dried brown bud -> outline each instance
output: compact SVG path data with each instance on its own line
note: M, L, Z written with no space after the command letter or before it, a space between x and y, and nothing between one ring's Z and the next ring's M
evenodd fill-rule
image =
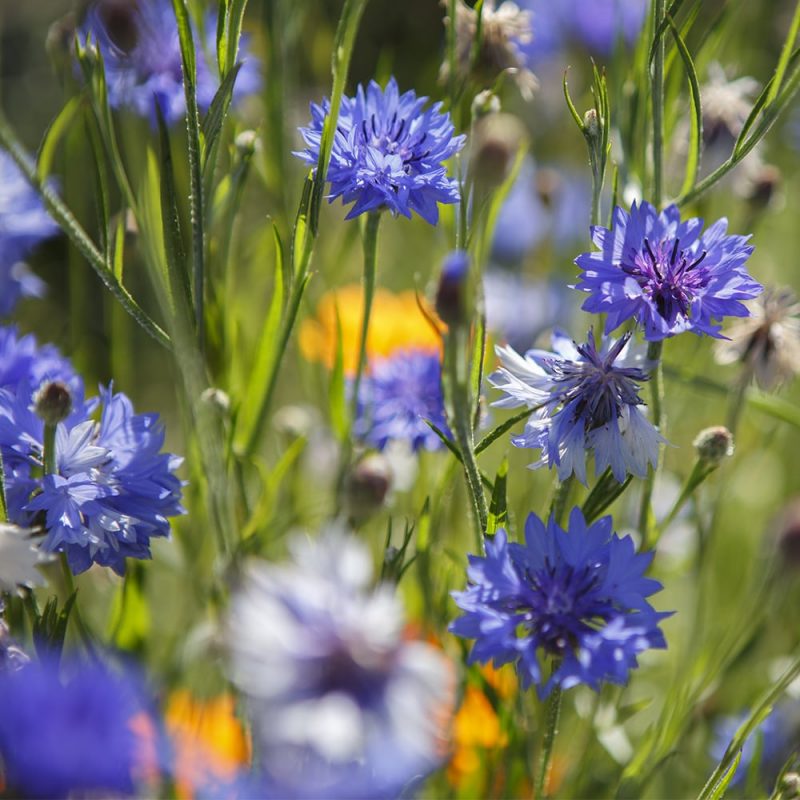
M34 398L36 414L48 425L56 425L67 417L72 409L72 399L70 389L62 381L51 381L43 384L37 392Z

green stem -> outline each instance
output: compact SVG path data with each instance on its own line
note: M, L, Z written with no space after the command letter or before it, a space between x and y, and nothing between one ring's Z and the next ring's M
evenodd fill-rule
M560 686L556 685L547 702L546 725L535 792L534 796L539 800L544 800L547 796L547 785L550 770L555 739L557 734L560 715L562 694ZM553 671L558 668L558 664L554 664Z
M743 370L738 380L728 408L726 426L734 437L737 429L745 403L747 389L753 374L751 366L746 366Z
M367 344L371 311L376 284L377 242L379 226L381 215L381 211L372 211L368 213L363 232L363 282L364 296L363 315L359 343L358 356L353 386L351 420L355 420L357 415L359 391L367 358Z
M570 474L564 481L559 482L553 494L549 509L548 518L553 517L558 525L563 523L574 483L574 475Z
M468 331L461 325L453 325L445 337L445 360L451 397L453 422L453 427L461 454L468 489L472 503L476 525L477 542L482 552L484 547L484 536L487 530L488 520L488 509L482 485L480 472L475 455L475 448L472 421L472 406L470 398L468 366L469 362L467 342Z
M50 214L79 251L87 260L105 285L118 301L146 332L162 345L170 349L170 341L167 335L136 302L115 274L112 266L106 262L105 258L51 185L41 180L34 164L27 155L2 115L0 113L0 147L8 152L33 189L37 192Z
M650 373L651 391L651 408L653 423L660 431L662 426L662 403L663 399L662 372L662 359L663 341L651 341L648 346L647 359L654 363ZM656 469L650 469L644 483L639 518L639 528L642 539L642 549L648 548L654 543L650 541L650 508Z
M664 103L664 66L665 46L663 33L659 34L665 15L665 0L654 0L654 30L658 36L655 53L652 82L653 154L653 203L660 209L663 197L663 155L664 123L663 119Z

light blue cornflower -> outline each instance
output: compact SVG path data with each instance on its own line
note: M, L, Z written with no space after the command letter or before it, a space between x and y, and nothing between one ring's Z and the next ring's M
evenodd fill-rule
M509 347L496 347L502 365L488 380L506 395L492 405L507 408L526 406L534 410L521 435L511 439L516 447L541 449L542 457L531 467L556 466L560 481L574 474L582 483L587 484L586 463L587 452L593 452L596 475L609 467L617 481L623 482L628 473L645 478L649 465L656 467L660 443L665 441L643 413L639 383L648 380L643 352L630 346L630 333L617 340L606 339L598 351L591 329L585 343L577 344L561 332L554 332L552 341L553 351L530 350L523 357Z
M454 136L454 127L449 114L441 111L441 102L426 107L428 99L410 91L400 94L396 80L392 77L384 90L372 80L365 90L360 84L355 97L343 97L326 180L330 183L330 201L341 197L344 204L354 203L347 216L348 220L364 212L385 208L410 218L414 211L432 225L439 221L438 203L458 203L460 198L458 182L448 176L444 163L464 147L464 135ZM311 126L300 129L307 148L294 154L313 167L317 165L323 125L330 106L327 97L321 105L311 104Z
M84 402L81 392L72 398L72 413L56 427L56 472L42 477L44 424L35 411L35 387L22 383L13 390L0 390L0 448L5 466L8 509L11 521L26 526L41 522L48 533L41 546L48 552L65 552L72 572L78 574L95 563L110 567L119 574L124 574L126 558L150 558L150 538L169 536L169 517L185 513L180 503L182 482L174 473L183 459L162 451L165 434L156 414L135 414L129 399L124 394L101 388L101 396ZM93 416L99 411L99 422Z

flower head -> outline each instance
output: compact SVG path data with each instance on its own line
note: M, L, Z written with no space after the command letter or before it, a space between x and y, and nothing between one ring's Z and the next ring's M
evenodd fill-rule
M418 350L399 350L388 358L372 360L369 364L369 373L365 375L360 387L359 414L355 427L356 433L371 445L382 451L390 441L406 441L414 449L436 450L443 446L441 440L424 420L429 420L445 433L449 433L446 419L441 381L441 364L438 352Z
M55 234L59 228L46 211L37 193L31 187L8 153L0 149L0 317L4 317L11 313L20 297L38 297L44 293L44 285L22 262L39 242Z
M729 339L716 342L714 353L717 363L728 364L738 361L746 365L761 388L767 390L772 389L790 379L800 371L800 302L792 289L785 287L767 289L750 307L750 317L737 323L725 331Z
M638 206L634 203L629 214L619 207L615 209L613 230L598 226L592 227L592 237L599 250L578 256L575 263L584 271L576 288L590 294L582 307L586 312L607 313L606 332L612 331L632 317L642 326L646 340L657 341L687 331L719 337L720 325L715 321L727 316L747 317L750 312L741 301L755 298L763 289L747 272L745 264L754 249L746 243L749 237L726 234L727 220L723 218L701 233L703 222L698 217L682 221L677 206L671 205L660 213L648 202Z
M745 742L741 752L741 759L731 781L734 786L745 781L753 767L753 760L758 754L759 762L755 767L761 784L767 792L771 791L785 763L800 745L800 702L788 700L776 704L770 713ZM723 718L716 724L710 754L715 761L720 761L738 730L747 717L747 712L737 715Z
M65 684L60 681L58 664L47 661L42 663L31 663L16 671L0 674L0 760L3 764L7 789L32 797L62 798L73 794L95 793L134 794L134 772L138 764L137 741L131 726L134 717L144 709L138 688L132 678L113 674L101 666L71 665L74 674Z
M515 446L540 449L543 457L531 467L556 466L560 481L573 474L586 485L586 452L593 450L597 475L608 467L619 482L623 482L628 472L644 478L649 464L657 465L659 443L665 441L643 414L639 383L648 380L642 353L629 346L630 333L617 340L606 339L598 352L591 330L585 343L578 345L560 331L553 334L553 352L532 349L523 357L507 346L496 349L501 361L501 368L490 377L491 384L506 394L492 405L500 407L526 406L536 409L527 423L523 434L511 440Z
M481 34L480 47L476 57L473 52L477 33L478 13L462 0L458 0L455 11L456 66L461 80L468 77L473 68L489 83L494 83L501 72L508 70L515 80L524 98L530 99L538 84L535 75L527 68L523 47L532 41L531 11L521 9L513 0L501 0L498 5L492 0L484 3L480 14ZM449 78L449 64L446 59L442 66L441 77L444 82ZM445 23L449 28L454 22L446 15Z
M455 203L459 201L458 182L448 177L444 163L463 147L465 136L454 136L454 127L449 114L440 112L441 102L425 108L428 99L410 91L400 94L395 78L391 78L384 91L374 80L365 89L359 85L355 98L343 97L326 180L331 184L330 200L341 197L344 204L354 203L348 214L348 219L365 212L383 208L410 218L413 211L433 225L438 221L438 203ZM321 105L311 104L312 125L300 131L307 146L305 150L294 154L310 165L317 166L323 125L331 104L326 98Z
M56 426L56 473L36 477L42 466L44 424L35 412L34 389L22 383L16 391L0 390L0 448L6 468L9 516L17 524L33 524L41 513L48 534L41 546L49 552L66 552L71 569L77 574L97 563L124 575L125 557L150 558L150 538L169 535L168 517L181 513L181 482L174 473L183 459L162 451L164 431L155 414L135 414L129 399L123 394L101 389L101 398L88 401L76 397L71 414ZM96 422L92 415L99 408L101 418Z
M186 112L179 34L171 0L95 0L88 12L81 33L91 38L102 54L106 74L109 104L115 108L127 108L155 124L157 104L169 125L183 118ZM203 57L205 50L196 40L197 60L197 75L196 86L198 107L204 111L209 107L219 86L218 79ZM233 97L237 100L258 90L260 82L258 61L247 56L246 38L241 49L243 65L238 75ZM216 52L214 37L217 25L215 16L210 15L204 24L209 37L209 52Z
M637 655L650 648L667 647L658 623L668 614L655 612L646 598L662 588L658 582L643 576L654 554L636 554L631 537L619 538L612 530L612 517L605 517L588 526L577 507L570 514L568 530L564 530L551 518L546 526L534 513L527 516L524 545L508 542L504 529L486 541L486 557L470 556L467 573L470 582L465 591L452 593L457 604L465 613L450 625L451 633L474 640L469 662L515 663L523 688L535 684L541 696L547 696L556 685L564 689L583 683L598 691L601 682L626 683L630 670L637 666ZM552 658L557 669L548 677L545 662Z
M230 675L249 700L254 722L254 745L265 774L264 779L278 797L364 798L397 796L403 786L431 771L442 759L442 724L449 718L452 696L450 665L432 645L403 639L403 609L394 589L386 585L371 588L372 566L368 551L360 541L338 529L330 529L316 540L293 539L291 563L284 565L252 565L241 590L233 599L227 637L232 659Z
M82 394L82 381L76 374L69 360L63 357L53 345L38 346L33 334L20 337L16 326L0 326L0 388L13 390L21 383L39 387L45 380L62 381L72 390L73 394Z

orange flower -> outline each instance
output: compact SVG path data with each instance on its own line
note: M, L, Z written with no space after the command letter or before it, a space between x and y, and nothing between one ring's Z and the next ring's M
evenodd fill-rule
M165 715L165 724L175 746L175 782L176 796L182 800L191 800L194 787L233 780L239 768L250 763L251 756L249 739L242 725L235 715L233 697L227 693L206 701L197 700L187 690L178 690L170 696Z
M481 763L481 750L503 747L507 744L507 735L502 731L497 714L489 701L480 689L473 685L468 685L460 708L456 715L453 727L453 739L454 751L447 770L448 779L452 785L459 786L465 778L478 770Z
M307 318L301 323L299 335L300 350L306 359L323 363L330 369L334 364L337 344L337 307L340 323L344 371L351 375L356 368L363 315L363 293L360 285L352 284L328 292L320 300L315 318ZM416 294L410 290L396 294L379 288L375 293L370 318L370 326L367 343L367 358L384 357L399 349L437 350L441 347L440 337L419 307ZM435 314L425 301L421 300L429 317L435 320Z

